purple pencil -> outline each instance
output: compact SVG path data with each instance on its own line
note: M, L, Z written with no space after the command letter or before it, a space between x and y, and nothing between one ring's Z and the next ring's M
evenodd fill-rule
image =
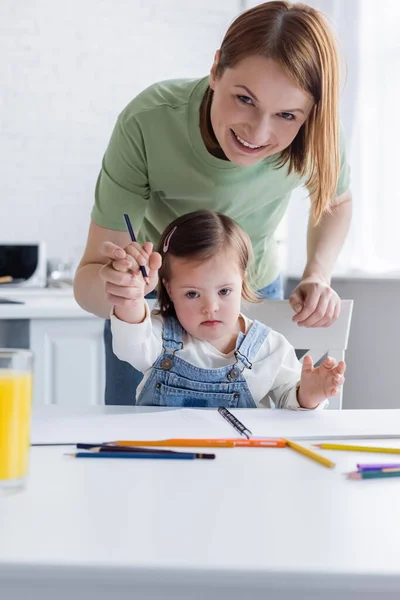
M359 471L366 471L379 470L387 468L400 468L400 463L391 463L389 464L357 464L357 467Z

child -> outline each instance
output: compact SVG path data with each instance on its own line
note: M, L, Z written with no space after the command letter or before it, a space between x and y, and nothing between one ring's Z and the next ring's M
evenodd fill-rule
M217 408L222 405L230 408L269 407L271 399L276 408L315 409L328 397L336 394L344 379L345 364L329 358L318 368L313 368L311 358L306 356L301 367L293 348L283 336L257 321L252 321L240 312L241 300L257 301L257 295L250 289L247 279L247 270L251 256L251 246L248 236L231 218L212 211L201 210L181 216L169 225L163 233L156 253L146 244L147 253L138 243L131 243L125 250L129 257L132 276L129 297L113 308L111 319L114 354L145 374L137 390L136 403L142 405L201 407ZM151 314L144 298L146 285L138 266L146 264L151 266L150 276L159 275L158 290L159 309Z

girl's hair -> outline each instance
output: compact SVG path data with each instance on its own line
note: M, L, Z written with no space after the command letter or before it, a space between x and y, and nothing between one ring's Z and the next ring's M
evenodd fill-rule
M242 298L253 303L259 301L257 294L250 286L247 280L247 271L252 255L252 246L248 235L234 220L222 214L209 210L199 210L184 215L176 219L164 230L156 250L162 257L162 265L159 271L158 294L159 309L155 312L164 316L176 316L174 306L170 299L163 281L171 281L171 257L177 257L200 262L206 261L220 252L233 250L237 257L239 267L243 275Z
M233 68L242 60L250 56L262 56L276 61L286 72L295 84L310 95L315 103L307 119L290 145L280 153L276 167L280 168L288 163L288 173L293 171L302 176L308 175L307 185L313 197L312 213L315 225L319 222L324 212L330 211L330 203L335 194L340 169L339 142L339 118L338 114L339 94L339 62L337 48L333 34L321 13L305 4L295 4L284 1L270 1L251 8L237 17L227 31L220 48L220 55L215 74L219 79L227 68ZM208 88L200 110L200 127L207 147L216 150L220 149L211 126L210 113L213 91Z

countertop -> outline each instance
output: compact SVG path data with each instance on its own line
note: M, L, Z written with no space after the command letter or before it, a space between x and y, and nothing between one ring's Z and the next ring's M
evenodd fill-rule
M5 286L0 286L0 298L23 302L23 304L4 304L0 303L0 320L33 319L91 318L98 318L93 315L83 310L74 299L72 287L59 289L55 288L9 288Z

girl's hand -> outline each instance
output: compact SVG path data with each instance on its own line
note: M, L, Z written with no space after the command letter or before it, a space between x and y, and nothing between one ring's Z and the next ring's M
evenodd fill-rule
M99 250L102 255L111 260L99 269L99 274L105 283L105 291L108 301L115 306L130 307L142 301L145 295L154 290L158 281L158 270L161 265L161 255L153 251L153 246L152 242L145 242L142 247L137 243L131 243L124 248L117 246L111 242L104 242ZM149 285L146 285L139 266L145 266L149 280Z
M315 278L309 277L302 280L293 292L289 300L292 307L297 314L291 320L300 326L311 327L328 327L339 318L341 302L339 296L324 280Z
M297 394L298 401L301 407L306 408L315 408L321 402L327 398L338 394L338 388L345 382L344 373L346 368L345 361L340 361L336 366L336 362L333 358L327 357L321 366L314 368L312 358L307 354L303 360L300 384Z

